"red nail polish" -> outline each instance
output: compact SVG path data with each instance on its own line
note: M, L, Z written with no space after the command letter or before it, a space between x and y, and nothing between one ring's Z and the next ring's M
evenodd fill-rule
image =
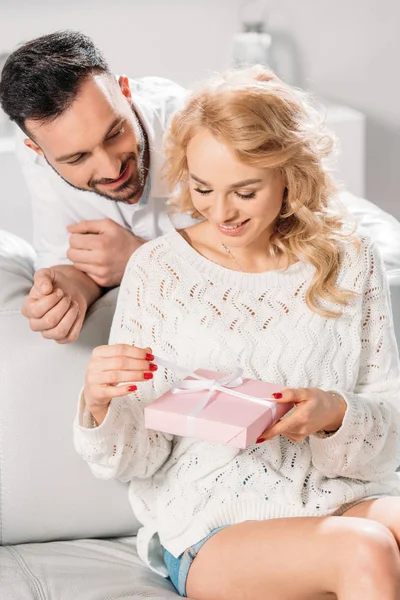
M148 361L153 361L154 359L154 355L149 353L146 353L145 358Z
M158 370L158 366L156 364L152 363L150 363L149 367L150 371L154 372Z
M137 386L135 385L131 385L133 386L128 387L128 391L131 392L133 392L137 390Z
M259 444L265 441L266 440L262 437L260 437L256 440L256 444Z
M276 399L281 399L282 397L282 393L273 393L272 396L273 397Z
M144 375L144 379L148 380L153 378L153 373L149 372L145 372Z

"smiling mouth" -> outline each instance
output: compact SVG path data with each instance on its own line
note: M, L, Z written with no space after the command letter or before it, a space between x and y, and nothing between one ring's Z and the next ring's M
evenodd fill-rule
M232 231L239 228L240 227L248 222L251 219L245 219L247 220L234 224L230 225L218 224L219 227L224 230L228 231Z

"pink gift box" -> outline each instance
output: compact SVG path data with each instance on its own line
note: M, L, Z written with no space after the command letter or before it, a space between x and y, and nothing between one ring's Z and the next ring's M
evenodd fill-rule
M225 387L222 391L214 389L211 393L209 389L185 390L179 389L180 384L202 386L205 381L218 381L227 374L204 370L196 370L195 375L201 379L190 376L181 382L175 384L174 388L146 407L144 411L146 428L181 436L198 438L206 441L219 443L244 449L256 441L265 429L269 428L293 407L292 403L275 403L271 397L272 393L282 391L285 386L244 378L237 380L235 386ZM238 392L259 400L259 403L232 395ZM204 407L203 403L209 398Z

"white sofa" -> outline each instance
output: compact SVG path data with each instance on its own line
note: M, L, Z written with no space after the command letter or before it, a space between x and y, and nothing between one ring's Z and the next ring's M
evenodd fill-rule
M92 348L96 345L106 343L118 290L113 290L103 297L92 307L78 342L68 345L59 345L31 332L27 320L19 314L23 301L32 284L34 253L28 242L0 230L0 545L0 600L111 600L141 598L164 599L177 596L171 583L148 570L137 557L134 536L138 526L129 506L126 484L96 480L74 450L72 440L72 422L75 414L77 397ZM372 204L348 194L342 194L344 202L379 245L385 261L390 282L397 338L400 343L400 222Z

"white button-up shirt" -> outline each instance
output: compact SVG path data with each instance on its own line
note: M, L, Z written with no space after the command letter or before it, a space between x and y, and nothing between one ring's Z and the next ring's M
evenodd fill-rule
M66 229L67 225L86 220L109 218L144 240L154 239L172 229L173 224L168 214L169 208L166 203L170 195L167 186L161 175L164 158L162 147L162 139L173 113L183 107L187 91L180 86L166 79L155 77L147 77L130 81L132 100L147 133L150 150L150 167L146 188L139 202L132 205L109 200L93 192L77 190L65 182L48 164L44 158L25 146L24 141L26 136L21 130L17 137L17 153L32 199L33 223L33 244L37 253L35 269L63 264L71 264L66 255L69 245L69 233ZM192 221L188 218L179 220L174 219L174 224L188 224Z

